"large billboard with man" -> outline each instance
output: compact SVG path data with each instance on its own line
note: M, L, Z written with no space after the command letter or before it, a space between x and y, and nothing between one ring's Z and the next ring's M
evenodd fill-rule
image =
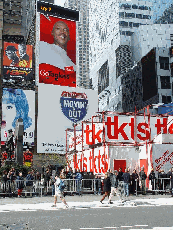
M39 83L51 84L65 86L76 87L76 21L75 23L76 17L72 21L70 15L71 11L67 10L69 9L62 8L67 12L62 15L62 10L59 13L60 7L48 3L38 2L38 12L40 12L40 34L39 39L40 37L39 46Z

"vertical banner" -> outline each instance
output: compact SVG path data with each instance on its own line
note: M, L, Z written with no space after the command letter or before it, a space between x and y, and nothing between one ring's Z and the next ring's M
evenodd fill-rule
M4 43L3 65L3 85L8 84L14 85L15 87L18 86L25 86L26 82L32 84L33 82L33 70L32 66L33 60L33 47L30 45L20 44L5 42Z
M38 2L37 5L37 11L40 12L40 30L39 53L39 83L51 84L72 87L76 87L76 22L74 21L78 19L78 14L71 20L71 14L77 11L71 12L70 10L53 5L48 3ZM61 15L64 11L65 13Z
M13 133L15 131L16 123L19 118L23 118L24 129L24 133L23 142L33 143L34 141L35 118L35 92L31 90L13 89L11 89L3 88L2 103L2 111L1 132L1 141L2 145L7 140L8 130L12 129Z

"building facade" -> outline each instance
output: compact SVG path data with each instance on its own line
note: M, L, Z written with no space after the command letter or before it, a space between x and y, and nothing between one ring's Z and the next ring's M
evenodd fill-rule
M77 27L76 46L76 57L77 71L76 69L77 85L80 87L88 89L90 87L89 72L89 23L89 0L81 0L83 1L77 0L66 0L64 7L72 9L77 10L80 12L80 18L79 22L76 23Z

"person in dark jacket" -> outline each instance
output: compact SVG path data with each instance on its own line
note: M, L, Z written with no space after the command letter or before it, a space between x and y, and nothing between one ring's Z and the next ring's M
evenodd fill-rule
M72 191L73 193L72 185L73 187L73 172L71 167L70 166L69 170L66 175L66 179L68 179L67 182L67 191L69 191L71 196L73 195Z
M130 179L130 175L127 169L125 169L125 173L123 174L124 186L124 197L128 197L129 195L129 187Z
M122 168L119 168L118 175L118 180L123 182L124 181L123 176Z
M114 172L114 174L112 174L110 178L111 184L111 193L109 197L109 202L107 203L112 204L113 202L111 200L112 197L116 194L117 194L118 180L117 178L118 172L116 169Z
M136 171L136 169L134 169L132 175L132 191L134 195L136 191L137 189L138 191L139 181L139 177Z
M18 197L21 197L22 196L22 192L24 187L24 180L22 176L22 171L21 173L20 171L19 176L17 176L17 183L18 193Z
M152 168L150 173L149 175L149 179L151 182L152 188L152 193L154 196L155 192L153 190L155 190L156 183L156 179L154 171L154 169Z
M109 176L108 178L108 173L105 173L105 177L103 181L104 186L103 189L104 194L101 200L100 201L102 204L103 202L102 201L104 200L107 195L108 197L109 198L111 190L111 182Z
M44 195L47 196L47 188L49 185L50 177L50 173L49 169L47 169L44 177Z
M170 175L171 185L171 197L173 197L173 167Z
M7 191L7 183L9 179L7 176L7 171L5 170L4 169L2 178L3 180L3 193L6 193Z
M146 173L144 171L144 167L141 167L141 171L139 172L140 180L141 180L142 192L143 195L146 195L146 182L145 182L147 177Z

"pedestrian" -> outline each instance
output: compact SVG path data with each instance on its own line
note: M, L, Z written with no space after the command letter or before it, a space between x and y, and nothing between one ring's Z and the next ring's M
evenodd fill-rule
M19 175L17 177L17 183L18 193L18 197L21 197L22 196L22 192L24 187L24 178L22 176L22 172L19 172Z
M142 194L145 195L146 195L146 186L145 182L147 177L146 173L144 171L144 167L141 167L141 170L139 174L141 182L142 190Z
M136 171L136 169L134 169L132 175L132 191L134 195L136 191L137 190L138 190L139 181L139 177Z
M52 176L50 177L52 190L52 196L56 195L55 194L55 170L52 171Z
M117 194L118 181L117 174L118 176L118 172L116 169L113 174L112 174L110 178L111 184L111 195L110 193L108 204L113 204L113 202L111 200L114 195Z
M111 182L109 176L108 178L108 173L105 173L105 177L103 181L104 186L103 189L104 194L101 200L100 201L103 205L103 201L107 195L108 197L109 198L111 190Z
M67 191L69 191L71 196L73 195L73 191L72 193L73 189L72 191L73 181L73 172L71 167L70 166L69 170L66 175L67 183Z
M6 193L7 191L8 186L7 185L8 179L7 175L8 175L6 170L4 170L3 173L2 177L3 183L3 193Z
M77 193L79 196L82 196L82 177L83 179L81 172L80 174L79 168L76 173L75 179L76 179Z
M122 203L124 200L124 182L122 168L119 168L118 174L117 177L118 181L117 196L119 196L119 197Z
M52 205L52 207L56 207L57 199L58 196L62 202L63 202L66 208L68 208L69 207L64 197L64 189L65 187L63 178L62 174L56 174L55 177L55 184L54 182L55 186L55 190L54 201L54 205Z
M29 192L30 193L30 197L32 197L33 187L34 177L32 173L32 171L29 171L26 177L26 189L25 196L26 198L26 194Z
M44 196L47 196L47 189L49 185L50 178L50 174L49 169L47 169L44 177Z
M171 197L173 197L173 169L172 167L170 176L171 186Z
M149 179L151 182L152 190L152 194L155 195L155 190L154 192L156 184L156 179L154 171L154 170L152 167L150 174L149 175Z
M123 174L124 188L124 197L128 197L129 195L129 188L130 178L130 174L127 169L125 169L125 173Z

